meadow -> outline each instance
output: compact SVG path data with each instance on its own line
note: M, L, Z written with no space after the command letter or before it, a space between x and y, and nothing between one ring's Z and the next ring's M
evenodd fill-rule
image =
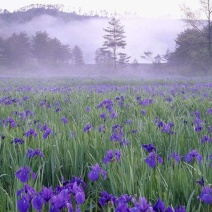
M187 80L183 79L163 80L120 80L52 78L45 79L31 78L1 78L0 83L0 197L0 212L9 211L13 212L42 211L98 211L167 212L208 212L212 210L212 189L210 185L212 181L212 84L210 80Z

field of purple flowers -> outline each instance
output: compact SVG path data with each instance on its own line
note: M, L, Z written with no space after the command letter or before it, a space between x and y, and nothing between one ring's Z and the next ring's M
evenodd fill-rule
M48 211L52 212L65 211L75 211L158 212L179 212L200 211L208 212L212 210L212 189L210 185L212 181L212 82L178 80L138 81L126 81L86 80L54 78L50 79L18 79L5 78L0 81L0 168L0 211L22 212L33 211Z

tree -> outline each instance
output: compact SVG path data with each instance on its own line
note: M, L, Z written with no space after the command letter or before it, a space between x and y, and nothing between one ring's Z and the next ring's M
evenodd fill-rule
M109 27L105 29L103 29L107 34L102 37L106 40L105 41L103 45L105 48L106 49L111 51L113 61L115 69L116 69L118 58L118 54L117 50L120 48L124 49L126 45L126 41L124 40L125 38L124 33L125 35L124 27L120 24L120 20L116 19L117 18L112 18L112 20L107 23L109 23Z
M112 53L108 50L107 50L104 48L100 48L96 50L95 55L95 60L96 64L107 65L111 65L113 62Z
M34 37L33 35L32 42L32 49L33 55L37 60L39 64L44 65L59 65L68 61L71 60L71 51L69 45L65 45L60 42L57 38L50 38L46 32L42 32L38 31Z
M212 21L212 1L210 0L199 0L200 4L200 9L196 12L192 11L189 7L184 4L181 8L184 14L186 19L185 21L194 29L199 32L202 37L206 40L207 46L208 57L209 65L212 65ZM199 18L201 18L207 21L201 21L201 19Z
M84 64L83 53L79 46L76 45L73 49L72 52L72 59L74 64L76 65L80 65Z
M169 53L168 56L168 62L171 63L179 65L191 65L197 67L205 67L208 62L208 48L207 44L208 44L204 37L195 29L186 29L177 36L176 41L175 39L176 44L174 52ZM206 32L208 30L206 29L205 29ZM203 31L204 32L204 28Z
M25 32L18 33L20 34L13 33L12 36L7 39L6 40L5 48L4 51L7 58L10 63L11 64L7 64L11 66L23 65L28 61L31 56L31 47L30 40L28 36Z
M38 63L43 65L44 64L48 63L50 55L49 54L49 41L50 39L48 35L44 30L44 32L38 31L34 37L33 35L32 42L32 49L33 55L38 61Z
M132 65L133 69L137 69L139 65L137 59L135 58L132 63Z
M48 47L49 61L52 65L60 65L60 64L68 61L71 60L71 56L70 49L69 45L64 45L56 38L52 39L49 39L48 43Z
M153 64L160 64L162 61L162 57L158 54L155 56L153 56L153 52L149 51L143 53L145 54L140 57L143 59L149 61Z
M126 67L130 60L131 56L127 56L127 54L123 53L118 53L119 56L118 63L121 67Z
M6 62L5 46L5 41L1 36L0 39L0 65L4 65Z

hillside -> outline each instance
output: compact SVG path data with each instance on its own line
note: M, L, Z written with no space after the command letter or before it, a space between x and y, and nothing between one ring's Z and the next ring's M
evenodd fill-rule
M12 33L25 31L28 35L34 35L36 31L45 31L52 37L56 37L61 40L62 43L68 44L72 47L76 44L80 46L83 51L86 63L93 63L96 49L102 46L104 40L102 37L104 34L103 28L107 28L110 17L102 17L95 15L88 15L86 14L80 15L73 12L63 12L62 9L55 7L42 7L38 8L30 7L26 7L12 13L7 11L0 14L0 36L5 38L11 36ZM120 17L121 22L125 28L127 45L125 51L130 56L133 61L136 58L140 63L141 59L140 57L144 51L152 51L156 54L163 54L168 49L173 50L175 46L174 38L185 28L185 24L181 20L171 19L157 19L134 17Z
M60 19L66 22L69 22L74 20L78 20L80 21L93 18L95 17L95 18L99 17L97 15L93 16L87 15L86 14L80 15L75 12L66 12L60 11L60 9L55 6L53 6L50 8L42 6L43 7L36 8L35 5L30 6L30 5L23 8L21 8L21 9L11 13L10 12L6 10L1 12L0 15L0 19L3 24L19 23L23 23L23 24L32 20L37 17L44 15L46 15Z

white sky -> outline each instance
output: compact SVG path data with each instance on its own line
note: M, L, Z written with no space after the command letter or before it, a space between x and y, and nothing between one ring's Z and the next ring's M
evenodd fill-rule
M117 11L119 13L123 13L126 11L135 12L139 15L146 17L165 17L182 18L182 13L180 9L179 5L186 3L189 7L198 8L198 4L199 0L0 0L0 9L6 9L12 12L15 10L19 9L24 6L31 4L63 4L67 8L68 8L72 11L74 7L77 11L80 7L85 13L92 10L94 11L107 10L111 12Z

